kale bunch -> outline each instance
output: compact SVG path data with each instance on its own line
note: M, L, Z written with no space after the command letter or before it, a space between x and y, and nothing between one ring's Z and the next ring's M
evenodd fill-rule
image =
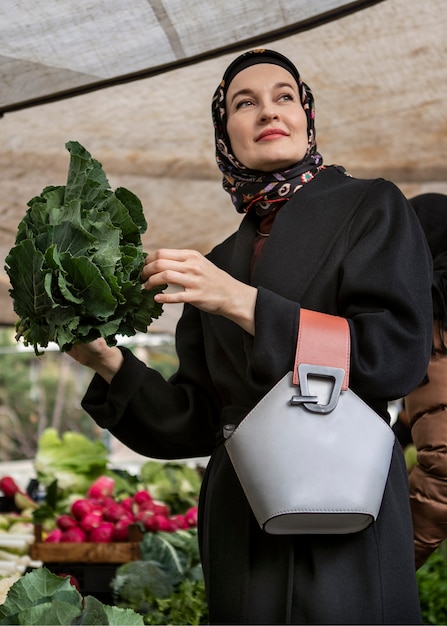
M83 344L103 336L108 345L117 345L116 335L133 336L137 331L146 332L149 324L162 313L162 306L154 301L154 295L165 287L148 290L142 288L140 278L145 259L140 236L145 232L147 225L140 200L130 191L122 187L112 191L101 164L78 142L70 141L65 146L71 155L66 186L46 186L40 195L33 198L27 203L28 209L18 228L15 244L5 259L5 268L10 280L14 310L19 318L16 327L16 339L33 346L37 355L51 342L57 343L61 351L67 351L75 344Z

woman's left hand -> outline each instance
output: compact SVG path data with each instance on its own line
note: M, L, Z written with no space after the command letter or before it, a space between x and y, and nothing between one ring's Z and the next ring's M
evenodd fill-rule
M155 296L156 301L163 304L174 303L190 303L205 312L224 316L238 324L248 332L254 335L254 312L257 295L257 289L235 279L226 272L219 268L195 250L160 249L147 255L141 277L145 288L149 289L166 284L176 285L182 289L178 291L160 293Z

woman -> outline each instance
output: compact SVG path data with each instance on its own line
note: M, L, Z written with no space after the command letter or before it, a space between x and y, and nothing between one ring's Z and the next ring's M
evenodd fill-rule
M387 420L387 401L401 396L422 380L430 354L431 310L429 305L430 263L423 236L410 205L394 185L383 180L362 181L350 178L341 167L324 167L315 141L313 96L293 64L282 55L270 50L254 50L241 55L229 66L213 98L212 111L215 129L217 162L223 175L223 184L237 210L246 214L238 230L205 258L193 250L159 250L149 254L141 276L147 288L168 283L176 284L181 290L156 296L161 303L184 302L184 310L176 331L179 371L167 382L124 349L107 348L102 341L74 348L71 355L97 371L82 404L98 423L139 453L164 459L212 455L204 478L200 501L200 544L211 623L231 624L292 623L323 624L421 623L415 576L407 477L400 447L396 446L379 520L365 531L347 536L271 536L259 530L223 445L223 426L238 422L293 365L301 307L345 317L349 320L352 342L351 387Z
M419 568L447 536L447 359L447 195L433 193L427 193L415 197L410 200L415 209L424 231L433 257L434 268L432 289L433 311L433 340L432 353L424 382L405 397L405 406L411 429L412 438L417 450L417 464L412 470L410 476L410 500L413 520L416 567Z

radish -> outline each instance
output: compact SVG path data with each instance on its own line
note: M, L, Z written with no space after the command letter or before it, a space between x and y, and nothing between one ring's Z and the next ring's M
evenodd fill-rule
M133 497L133 502L140 508L144 506L145 507L153 502L151 495L145 490L141 490L137 492L136 492Z
M111 522L103 522L97 527L92 529L89 535L89 541L93 542L97 542L108 543L112 541L112 537L114 528L114 524Z
M184 515L179 514L177 515L171 516L169 519L171 525L174 530L181 529L187 529L190 527Z
M17 493L23 493L23 492L12 477L8 476L5 476L0 479L0 489L6 497L11 498Z
M59 543L61 540L63 532L60 528L56 528L51 531L48 534L44 540L44 542L49 542Z
M102 497L112 496L114 490L115 484L115 480L111 477L102 475L91 484L87 492L87 498L94 498L98 499Z
M93 511L86 515L79 523L80 528L87 533L90 533L93 529L98 527L103 521L102 514L98 511Z
M103 510L103 516L104 520L114 522L121 518L125 515L127 515L125 510L123 506L117 502L113 501L106 505Z
M56 521L56 525L62 530L67 530L71 528L77 527L78 523L77 522L74 518L67 514L62 514L57 517Z
M198 507L196 506L187 510L185 514L185 518L189 527L193 527L197 526L198 520Z
M95 506L91 500L81 498L74 501L71 506L70 511L74 518L78 520L82 520L86 515L94 510Z
M133 519L129 517L123 517L115 523L112 535L112 541L127 541L129 534L129 526L134 523Z
M158 530L160 531L171 532L175 530L174 526L173 525L169 519L163 515L156 514L154 517L158 526Z
M153 532L157 532L159 529L159 522L157 516L156 516L152 514L152 515L146 517L143 522L143 525L146 531Z
M154 501L151 507L151 511L152 510L154 514L159 515L166 517L169 517L170 513L170 511L169 507L165 503L157 502Z
M134 502L132 497L126 497L120 502L121 506L125 509L126 512L131 513L133 512L133 506Z

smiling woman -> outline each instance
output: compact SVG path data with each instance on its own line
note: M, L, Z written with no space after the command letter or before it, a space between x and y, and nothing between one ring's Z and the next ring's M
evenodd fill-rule
M238 73L231 82L226 96L227 124L227 132L232 138L232 147L237 160L251 169L266 171L278 170L303 159L308 146L307 119L301 102L302 98L298 84L286 69L265 63L246 68Z
M177 371L167 380L122 347L108 347L103 339L80 346L72 356L96 372L83 399L83 407L97 422L138 453L164 459L210 456L202 486L199 510L199 536L211 624L413 624L421 622L415 571L407 473L400 445L395 446L378 520L361 532L344 535L270 535L258 526L226 451L224 434L238 423L293 366L302 310L345 318L349 326L351 347L350 388L388 422L387 401L403 396L423 379L431 350L430 258L423 234L412 207L395 185L383 179L364 180L350 177L342 167L325 165L316 145L314 98L292 61L275 51L260 49L244 53L230 64L215 92L212 103L216 158L224 187L235 209L244 216L238 230L204 256L195 250L162 248L148 254L141 274L145 289L155 289L166 283L176 285L176 291L157 294L154 299L163 305L183 304L183 312L176 329Z

